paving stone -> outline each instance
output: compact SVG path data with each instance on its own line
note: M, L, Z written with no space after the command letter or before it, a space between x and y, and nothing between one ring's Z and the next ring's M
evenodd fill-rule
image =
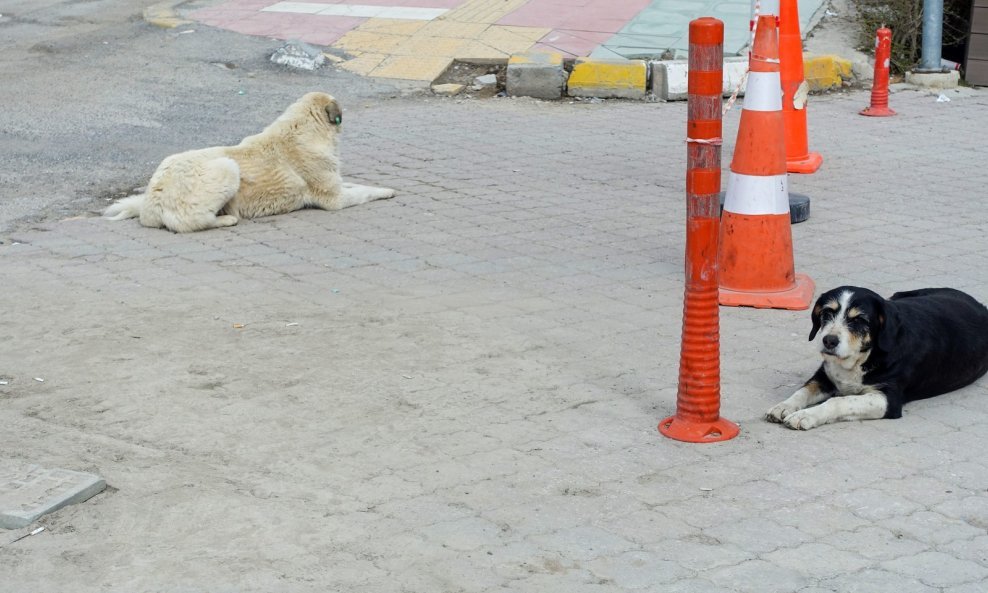
M649 590L662 589L679 579L691 575L691 571L654 553L639 551L632 551L612 557L601 557L589 563L588 568L597 577L613 583L622 590Z
M852 573L868 566L870 562L856 553L839 550L827 545L813 542L795 546L785 547L761 556L765 559L780 567L790 568L816 579L826 579L842 574Z
M948 517L936 512L926 511L920 511L904 516L894 517L882 521L877 524L896 533L915 539L920 538L924 541L931 542L937 546L956 541L968 540L984 532L984 526L974 526L963 520Z
M918 541L886 528L870 526L865 526L852 531L844 531L835 533L825 537L821 541L841 550L853 551L866 558L878 560L889 560L899 557L913 555L928 550L929 546Z
M93 474L57 468L45 468L38 465L8 462L1 462L0 467L0 528L13 529L27 526L43 515L53 512L65 506L82 502L103 491L107 485L103 479Z
M966 560L959 559L945 553L933 551L928 551L913 556L903 557L885 562L881 566L886 570L919 580L923 583L935 587L946 587L976 582L984 582L988 577L988 567Z
M923 583L912 576L908 576L891 571L870 568L865 570L838 576L821 582L821 586L824 590L839 591L843 593L934 593L940 591Z
M812 580L807 576L790 568L783 568L761 559L743 561L736 565L719 568L707 572L703 576L720 586L746 593L779 593L797 591L812 584Z

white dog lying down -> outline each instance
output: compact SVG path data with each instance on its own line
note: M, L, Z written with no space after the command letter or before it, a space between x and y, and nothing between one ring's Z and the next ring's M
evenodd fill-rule
M141 225L157 228L164 227L174 232L189 232L234 225L241 219L285 213L308 207L334 210L394 196L396 190L345 183L341 180L337 141L342 115L341 107L333 97L325 93L313 92L305 95L260 133L246 138L236 146L209 148L184 152L167 157L155 171L144 193L121 199L107 209L103 215L113 220L139 217Z

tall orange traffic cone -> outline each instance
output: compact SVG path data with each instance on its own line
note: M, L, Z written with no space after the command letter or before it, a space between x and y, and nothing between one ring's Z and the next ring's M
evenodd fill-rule
M799 25L798 4L797 0L781 0L779 10L779 46L781 79L783 94L783 113L785 137L787 171L791 173L811 174L817 171L821 166L823 159L819 153L809 151L808 147L806 106L808 94L808 85L804 78L802 43Z
M807 309L813 296L814 284L808 276L795 274L793 258L786 161L777 29L774 15L759 15L755 38L750 57L749 75L727 189L721 224L719 303L729 306L749 306L761 308Z

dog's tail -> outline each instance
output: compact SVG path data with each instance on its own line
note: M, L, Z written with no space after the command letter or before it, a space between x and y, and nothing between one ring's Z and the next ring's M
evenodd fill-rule
M104 212L103 216L111 220L123 220L140 216L141 211L147 195L142 193L123 198L108 207Z

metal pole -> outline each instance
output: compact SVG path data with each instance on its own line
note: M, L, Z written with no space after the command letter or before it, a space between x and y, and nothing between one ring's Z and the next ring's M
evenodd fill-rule
M920 72L942 72L941 60L942 44L943 0L924 0L923 11L922 46L921 60L918 70Z

